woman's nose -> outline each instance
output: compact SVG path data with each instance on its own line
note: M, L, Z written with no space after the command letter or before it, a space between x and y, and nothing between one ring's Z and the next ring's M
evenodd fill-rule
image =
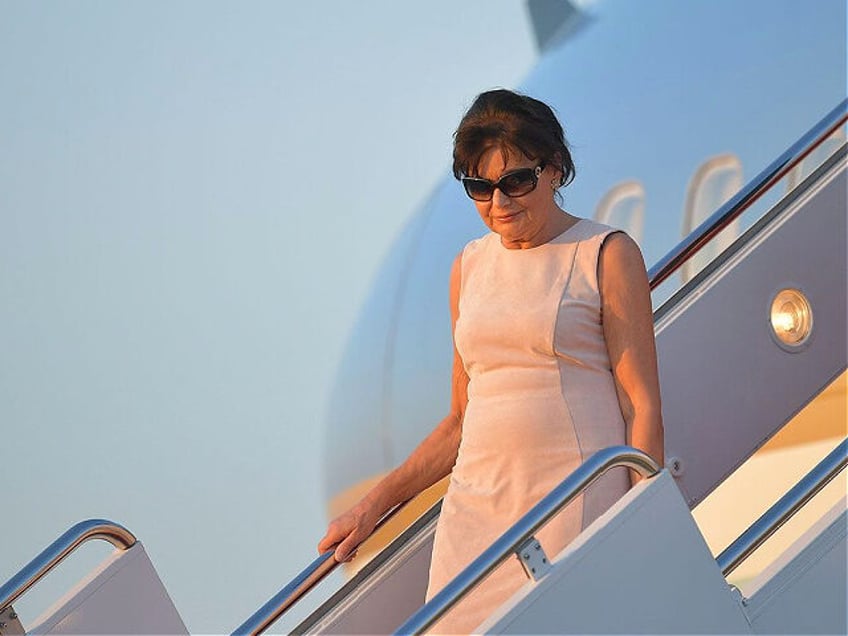
M504 207L512 204L512 200L510 197L503 193L500 188L495 188L493 192L492 201L493 204L499 207Z

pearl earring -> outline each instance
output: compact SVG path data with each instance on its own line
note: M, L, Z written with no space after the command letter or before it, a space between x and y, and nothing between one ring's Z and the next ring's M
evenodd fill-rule
M553 179L552 179L550 183L552 190L557 190L559 186L559 183L557 179L555 178Z

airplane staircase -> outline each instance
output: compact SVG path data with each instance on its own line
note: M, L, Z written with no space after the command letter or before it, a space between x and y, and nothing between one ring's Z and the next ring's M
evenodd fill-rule
M432 626L497 565L514 554L525 566L529 581L478 629L488 633L581 632L846 633L846 503L844 497L765 569L746 596L725 577L828 483L844 475L848 446L845 439L716 558L690 512L846 369L846 158L845 145L761 216L720 255L668 297L654 313L665 427L667 469L659 471L647 455L624 446L598 452L531 510L428 604L424 600L432 537L440 505L436 504L294 629L294 633L421 633ZM696 251L774 190L784 177L847 120L847 99L649 271L653 289L668 283ZM646 477L559 554L548 556L532 537L540 526L606 470L638 469ZM327 551L234 631L238 634L262 633L338 565ZM0 634L22 633L22 625L3 619L14 614L11 603L58 562L74 539L50 547L0 589ZM46 633L79 633L63 618L81 606L73 597L36 631ZM185 632L181 622L167 628L150 625L138 628L149 633ZM105 570L128 557L135 539ZM96 621L81 630L98 633Z

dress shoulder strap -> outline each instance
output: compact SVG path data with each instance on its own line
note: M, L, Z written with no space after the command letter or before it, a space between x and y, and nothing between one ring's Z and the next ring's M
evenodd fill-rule
M623 231L619 229L584 218L576 229L579 233L574 238L578 243L575 258L574 267L570 283L570 287L578 287L596 299L600 304L598 269L601 250L606 240L612 235Z

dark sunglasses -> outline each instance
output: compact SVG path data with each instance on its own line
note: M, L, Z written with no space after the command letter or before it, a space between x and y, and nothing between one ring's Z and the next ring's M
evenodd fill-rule
M500 189L507 197L518 197L528 194L536 188L540 174L544 169L544 162L535 168L523 168L515 170L503 175L496 183L486 179L474 177L463 177L461 180L468 196L477 201L491 201L495 189Z

